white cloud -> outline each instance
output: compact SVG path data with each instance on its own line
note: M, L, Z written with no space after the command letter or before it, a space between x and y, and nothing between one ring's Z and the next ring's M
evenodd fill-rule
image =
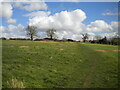
M120 28L120 22L113 21L112 23L111 21L111 27L112 27L114 32L118 32L118 28Z
M69 29L67 30L71 29L70 30L74 28L72 27L77 28L79 28L80 25L82 25L82 23L80 23L86 19L86 15L85 14L82 10L78 9L70 12L66 11L59 12L61 13L56 13L55 15L51 16L45 16L43 17L39 16L29 19L29 24L32 25L36 25L40 28L43 29L47 29L52 28L64 30L65 29Z
M38 10L47 9L47 5L43 2L15 2L11 3L5 2L7 3L3 2L5 3L0 3L0 17L4 17L5 18L7 23L16 23L16 20L14 19L12 19L13 12L13 8L17 8L16 7L24 10L31 11Z
M70 12L66 11L62 11L59 13L57 13L51 16L45 15L33 17L30 19L29 20L29 25L33 25L38 27L40 32L44 32L50 28L53 28L57 30L57 32L56 33L59 39L66 38L74 39L76 40L80 40L81 38L81 33L88 33L91 40L95 35L95 33L99 33L103 32L104 33L108 33L113 32L115 27L118 27L116 26L111 24L115 24L113 22L110 24L107 23L103 20L97 20L93 22L92 22L88 25L86 25L82 23L86 18L87 17L84 11L83 11L79 9L78 9Z
M110 38L116 36L118 34L115 32L110 32L108 33L104 33L100 34L100 36L104 37L107 36L105 37Z
M44 15L46 16L37 16L30 19L29 18L29 23L30 25L34 25L38 27L40 29L38 30L44 32L50 28L52 28L56 29L58 34L57 34L59 38L64 38L62 37L67 38L74 37L70 35L74 35L75 38L75 34L77 34L83 31L84 31L85 27L84 23L83 25L82 22L83 21L86 19L86 15L82 10L78 9L76 10L70 12L66 11L63 11L59 13L57 13L52 16ZM67 36L69 37L66 37Z
M11 25L6 26L8 27L0 26L0 31L2 31L2 33L1 37L12 38L22 38L26 37L25 27L23 25L19 24L17 26L13 25L9 24Z
M12 18L9 19L5 22L10 23L16 23L16 19L10 19Z
M12 9L13 9L10 3L3 3L1 4L0 5L0 10L1 14L0 12L0 17L4 17L8 19L11 18L13 12Z
M32 18L33 17L34 17L38 16L43 17L47 16L51 14L51 12L38 11L35 11L37 12L33 12L28 14L22 15L24 16L28 16Z
M1 3L0 6L0 17L4 17L5 18L7 23L16 23L16 20L11 18L13 14L13 9L12 11L13 8L11 4L9 3Z
M42 2L14 2L13 5L15 7L25 10L29 11L40 10L46 10L48 8L46 3Z
M116 35L118 35L118 23L120 22L114 22L116 21L109 23L111 24L109 24L102 20L97 20L95 21L90 23L87 28L87 31L92 33L95 35L91 35L90 34L91 38L95 38L93 37L97 35L94 34L101 35L99 36L104 37L107 36L105 37L110 38Z
M3 32L7 29L3 26L0 26L0 32L5 33Z
M101 20L97 20L93 22L92 22L88 25L87 30L90 32L110 32L114 30L112 28L111 25L107 24L105 21Z
M9 32L7 28L3 26L0 26L0 30L1 34L0 32L0 37L7 37L6 33L7 34L9 34Z

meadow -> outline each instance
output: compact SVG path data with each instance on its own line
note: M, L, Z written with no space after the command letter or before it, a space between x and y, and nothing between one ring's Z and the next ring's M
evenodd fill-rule
M118 48L119 47L110 45L94 44L87 43L73 42L64 42L44 41L27 41L7 40L3 40L2 45L2 50L3 48L2 55L2 84L3 88L11 88L13 81L17 82L22 84L21 88L117 88L118 86Z

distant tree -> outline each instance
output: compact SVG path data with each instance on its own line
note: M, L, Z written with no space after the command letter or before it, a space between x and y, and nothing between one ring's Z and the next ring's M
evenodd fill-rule
M30 36L31 42L36 35L37 37L37 27L33 26L29 26L26 28L27 34L27 35L29 38Z
M0 39L4 40L8 40L4 37L1 37Z
M106 35L105 37L99 40L99 43L102 44L107 44L108 42Z
M50 39L51 40L55 39L56 37L56 33L55 35L56 31L55 29L50 29L46 31L47 35Z
M120 45L120 37L118 36L113 36L111 39L111 44L114 45Z
M86 41L89 37L90 36L86 33L84 34L82 34L82 35L83 42L87 42Z
M104 44L107 44L107 37L106 36L102 39Z

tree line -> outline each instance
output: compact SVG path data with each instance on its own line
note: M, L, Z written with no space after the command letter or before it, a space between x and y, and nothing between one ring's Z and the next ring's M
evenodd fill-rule
M95 40L89 40L89 36L91 36L87 33L81 33L83 43L84 42L88 42L92 43L105 44L116 45L120 45L120 37L119 36L115 36L111 38L108 39L106 36L103 38L100 36L99 35L95 36ZM27 26L26 30L26 34L29 38L30 39L22 38L10 38L10 40L29 40L33 41L36 36L37 38L38 34L37 27L33 26ZM72 41L72 42L76 40L69 39L57 40L56 31L55 29L48 29L46 32L46 33L48 37L49 38L43 38L45 39L43 40L47 40L62 41ZM43 39L35 39L35 41L42 41ZM6 38L1 38L2 40L6 40Z
M82 38L83 42L87 42L85 41L92 43L106 44L117 45L119 45L120 43L120 37L119 36L115 36L110 39L107 39L106 35L103 39L101 36L95 36L96 40L88 40L89 38L89 34L87 33L82 33L81 36L82 34ZM27 30L27 34L31 39L32 41L33 39L34 38L32 37L37 36L37 29L36 31L37 28L33 26L27 26L29 27L25 30ZM56 31L55 29L49 29L46 31L48 38L49 36L49 40L52 40L56 38L56 33L55 35ZM75 40L68 39L68 41L73 41Z

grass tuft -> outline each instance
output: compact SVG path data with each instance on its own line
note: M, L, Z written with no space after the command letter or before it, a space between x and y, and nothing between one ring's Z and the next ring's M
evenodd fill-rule
M9 79L9 81L7 81L8 86L11 88L25 88L25 87L22 81L19 81L15 78L11 78L13 79Z

